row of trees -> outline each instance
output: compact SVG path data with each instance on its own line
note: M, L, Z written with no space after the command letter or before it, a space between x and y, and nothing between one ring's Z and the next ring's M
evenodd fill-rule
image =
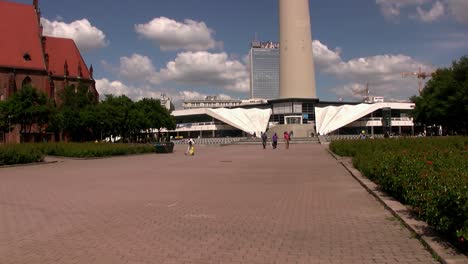
M70 140L79 142L96 140L112 136L120 136L124 142L133 142L144 139L148 140L149 130L154 129L160 130L162 128L175 129L175 122L168 110L161 105L158 99L145 99L135 102L123 95L119 96L106 95L104 100L99 102L89 93L86 85L80 83L77 87L69 86L59 93L59 103L57 104L43 93L31 86L26 86L5 101L0 103L0 131L7 133L12 131L13 127L18 126L21 134L21 142L25 141L24 136L33 133L52 133L63 136Z
M460 60L453 62L452 67L446 68L438 69L431 80L426 85L421 95L411 99L416 105L414 112L414 117L416 122L427 126L437 126L442 125L446 133L451 134L468 135L468 57L464 56Z

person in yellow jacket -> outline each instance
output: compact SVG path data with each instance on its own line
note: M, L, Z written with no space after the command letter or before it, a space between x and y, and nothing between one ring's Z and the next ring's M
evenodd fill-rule
M195 143L193 139L191 138L189 138L188 143L188 148L185 154L186 155L193 156L195 154L194 143Z

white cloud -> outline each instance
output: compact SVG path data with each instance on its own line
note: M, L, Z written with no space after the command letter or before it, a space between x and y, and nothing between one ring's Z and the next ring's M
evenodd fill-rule
M454 50L468 47L468 35L460 32L455 32L457 33L451 33L439 35L436 37L439 39L434 40L431 42L434 47L444 49L450 50Z
M161 78L167 81L174 81L178 83L193 85L214 87L236 92L247 92L249 89L249 75L246 66L237 60L230 59L226 53L192 52L184 52L178 54L175 60L168 62L166 68L161 70Z
M103 99L105 95L111 95L109 94L116 95L116 96L129 94L130 90L128 86L119 81L109 81L108 79L105 78L96 80L96 88L100 95L101 99Z
M193 20L187 19L183 22L179 22L165 17L160 17L154 19L147 23L135 25L135 31L145 38L155 41L159 44L161 50L166 51L174 50L203 51L223 46L221 42L216 42L213 37L214 31L208 27L204 22L198 22Z
M409 6L420 6L432 0L376 0L376 4L380 6L381 11L385 18L389 19L390 20L394 20L400 16L401 10L401 9L405 8Z
M166 67L160 70L156 70L150 58L139 54L134 54L129 57L120 57L119 75L123 78L132 82L152 84L154 85L164 83L173 82L186 85L211 88L237 92L247 92L249 89L249 74L246 65L237 60L231 58L225 53L193 52L184 52L178 54L174 60L167 63ZM102 64L112 72L113 67L105 62Z
M148 87L139 87L131 86L127 85L120 81L111 81L105 78L96 80L96 87L100 95L100 98L103 100L105 95L113 95L117 96L124 95L134 100L138 100L144 98L160 98L160 92L155 91Z
M423 8L419 6L417 7L418 17L421 21L426 22L432 22L440 18L440 17L444 15L445 9L444 5L439 1L435 2L432 8L428 11L423 10Z
M333 51L329 49L326 45L322 44L319 40L314 40L312 44L313 48L314 62L316 66L320 68L331 64L336 63L341 61L340 55L341 51L338 47Z
M467 24L468 24L468 1L466 0L446 0L448 5L448 7L451 12L454 16L456 20L462 23Z
M348 83L350 84L346 84L341 87L332 89L336 94L338 97L343 98L362 99L366 94L366 86L365 84L357 83Z
M112 95L117 96L124 95L130 98L135 101L140 100L144 98L152 98L159 99L162 93L168 96L177 107L181 107L183 100L200 99L204 99L208 94L201 93L194 91L190 91L184 90L180 91L172 89L157 89L148 85L138 86L127 85L120 81L111 81L105 78L96 80L96 87L100 95L100 99L103 100L105 99L105 95ZM220 93L221 94L209 94L211 95L215 95L222 99L232 99L232 97L228 95Z
M331 89L340 97L355 98L362 98L366 83L369 82L371 95L405 99L417 93L417 80L414 78L402 78L402 72L416 72L420 67L424 70L430 70L431 67L411 57L404 55L381 55L366 57L352 59L348 61L343 60L337 51L333 51L323 44L319 45L316 42L314 49L320 48L321 52L314 54L315 60L322 63L317 63L317 70L334 76L343 83L341 86Z
M120 75L128 80L141 82L142 81L146 81L153 84L159 84L160 80L159 76L150 58L139 54L134 54L130 57L121 57L120 60L120 70L119 68Z
M108 41L106 40L106 36L101 30L94 26L86 19L77 20L72 22L68 24L64 22L58 21L50 21L44 18L41 18L41 23L44 29L44 35L57 37L70 38L74 40L80 50L85 51L93 49L102 48L108 45Z
M423 22L432 22L437 20L445 15L445 13L450 13L454 19L461 23L468 24L468 0L376 0L376 4L380 6L381 12L384 16L386 18L391 21L397 21L401 14L401 10L407 8L416 8L415 13L410 15L411 18L416 18ZM425 10L424 6L429 6L429 5L433 6L427 11Z

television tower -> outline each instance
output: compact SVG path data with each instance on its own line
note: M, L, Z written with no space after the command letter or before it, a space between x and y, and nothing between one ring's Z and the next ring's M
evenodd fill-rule
M309 6L309 0L279 0L280 39L280 98L301 98L313 99L317 98L316 93L315 75L312 48L312 39Z

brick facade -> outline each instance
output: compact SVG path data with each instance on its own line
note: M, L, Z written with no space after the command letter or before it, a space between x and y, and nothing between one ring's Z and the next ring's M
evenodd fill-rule
M26 84L30 84L35 88L44 93L50 98L54 99L56 103L60 103L59 94L68 84L77 86L80 82L87 85L90 93L98 100L99 96L95 86L92 66L88 69L74 41L70 39L42 36L42 27L40 23L40 14L38 0L34 0L32 5L4 1L0 1L0 40L3 48L0 52L0 100L6 100ZM15 143L20 142L19 128L15 128L12 132L0 136L0 142ZM37 129L33 133L24 136L26 141L37 141ZM48 140L58 140L58 135L48 135Z

